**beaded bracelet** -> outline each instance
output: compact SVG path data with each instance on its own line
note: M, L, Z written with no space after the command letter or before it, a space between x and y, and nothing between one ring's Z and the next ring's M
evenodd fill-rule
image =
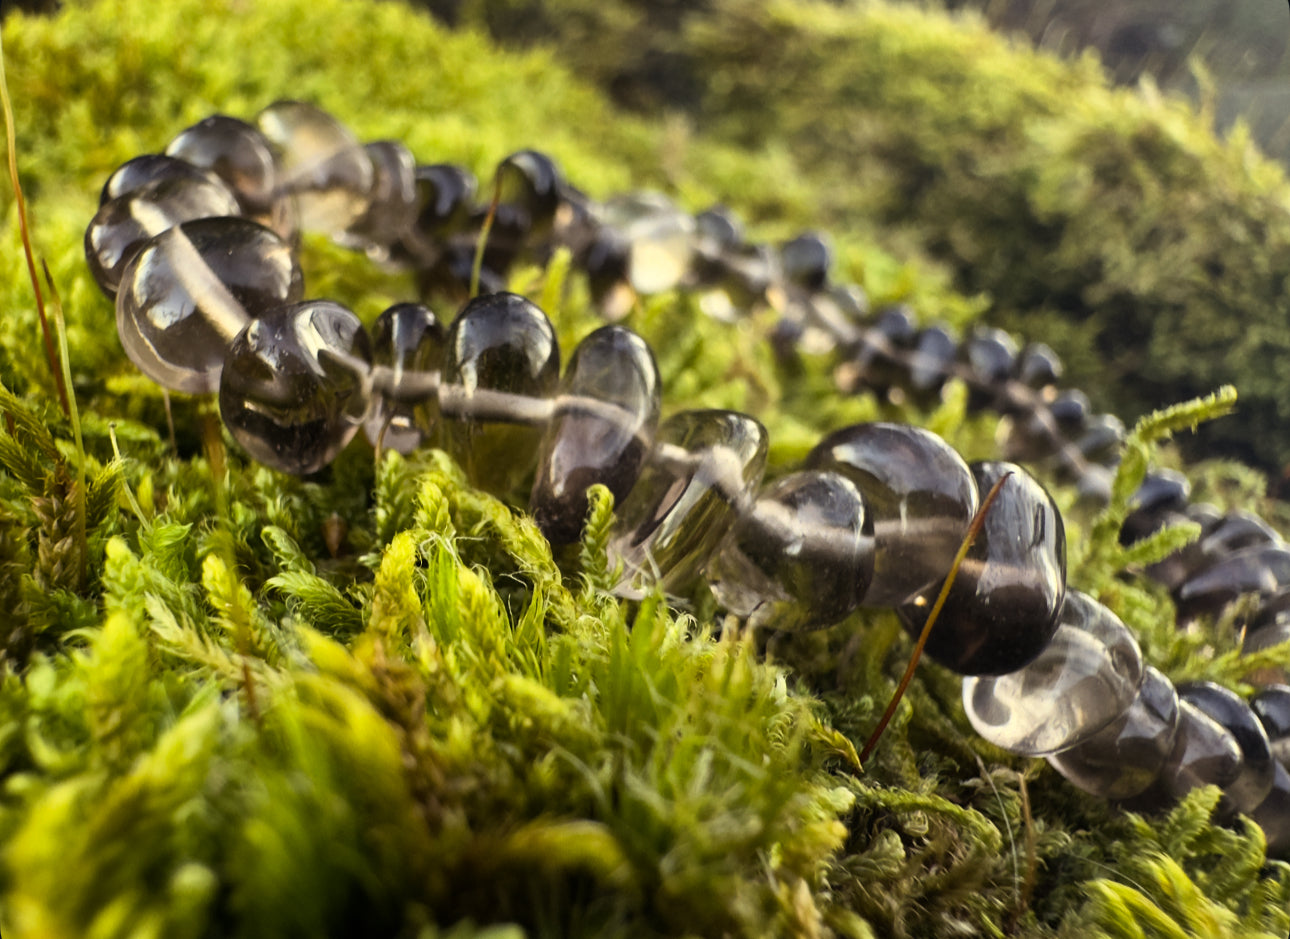
M1006 417L1005 457L1047 463L1089 499L1106 500L1124 426L1111 415L1094 415L1081 392L1057 389L1061 362L1042 344L1024 348L1000 330L979 330L960 343L945 327L916 328L907 310L893 307L870 318L860 289L831 284L829 244L811 233L774 248L749 243L722 209L690 217L660 199L634 195L596 204L565 181L548 157L524 150L499 164L491 204L477 205L474 178L457 166L419 166L402 144L361 144L333 118L307 103L277 101L250 123L216 115L180 133L161 154L136 157L110 176L84 242L92 273L115 303L121 344L141 370L169 390L218 394L224 423L249 456L276 469L303 475L325 467L362 427L374 443L406 451L431 442L448 448L480 487L507 493L537 468L528 509L552 543L574 542L581 532L591 484L607 485L618 507L611 553L622 564L624 597L655 588L676 593L703 576L724 608L755 626L797 631L833 625L861 607L893 607L911 635L919 634L985 492L1007 477L959 571L925 651L964 678L963 701L972 726L987 740L1019 754L1044 757L1077 788L1134 808L1155 809L1204 784L1222 788L1221 814L1245 813L1264 830L1270 854L1290 854L1290 685L1267 686L1249 702L1210 682L1176 687L1143 660L1136 641L1110 609L1066 585L1065 537L1060 511L1034 476L1012 462L967 463L942 440L922 428L890 423L859 424L833 432L812 449L803 468L762 487L767 431L751 415L721 410L683 410L660 424L661 380L649 345L622 325L605 325L579 343L562 375L554 328L537 305L499 289L517 258L546 259L558 247L569 249L607 318L618 318L634 296L684 286L704 291L704 310L725 318L767 301L783 312L773 338L779 347L837 351L839 385L931 401L950 378L968 386L970 407L995 409ZM1255 650L1290 638L1290 550L1261 518L1189 505L1185 478L1159 471L1146 477L1120 535L1127 544L1179 519L1201 522L1201 539L1148 571L1172 591L1182 619L1216 612L1244 593L1260 595L1244 644ZM331 300L306 300L295 244L300 229L320 231L382 263L411 267L423 290L473 296L447 328L421 303L400 303L380 314L370 339L355 314Z

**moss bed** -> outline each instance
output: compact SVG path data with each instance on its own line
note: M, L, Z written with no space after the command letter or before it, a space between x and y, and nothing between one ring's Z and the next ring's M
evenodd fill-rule
M508 52L389 2L262 0L73 3L54 19L7 18L3 38L22 183L30 202L35 244L61 297L78 422L61 415L42 344L11 191L0 192L0 403L9 431L0 440L0 930L6 938L156 937L871 936L1284 936L1290 928L1290 865L1265 859L1258 829L1210 825L1217 792L1202 789L1170 813L1142 819L1079 795L1041 761L1018 760L970 733L954 675L923 666L880 747L862 769L855 756L892 692L910 646L891 613L870 610L829 631L798 636L749 636L701 594L680 605L613 600L604 549L612 506L597 501L583 544L554 555L522 508L471 489L442 452L381 456L355 443L331 469L303 481L254 466L216 435L209 401L174 398L172 442L162 393L135 372L116 342L112 309L85 271L81 237L110 169L214 111L248 117L278 97L304 98L333 111L364 139L401 138L423 160L464 162L485 179L504 154L529 145L549 151L594 196L643 185L667 190L693 210L721 200L745 212L759 238L774 239L824 219L833 225L843 270L880 302L909 301L922 317L964 325L994 310L884 212L830 213L837 176L773 141L742 141L727 129L623 115L547 51ZM967 415L961 386L925 414L834 391L828 359L775 360L762 314L733 327L702 317L693 298L679 293L645 302L628 320L658 351L667 408L720 405L754 412L771 430L773 471L790 467L824 430L871 417L916 421L937 430L970 459L994 453L995 419ZM1177 633L1167 597L1129 572L1195 533L1174 531L1130 552L1118 547L1117 527L1147 458L1178 460L1154 440L1225 409L1226 395L1144 423L1130 440L1111 509L1092 517L1055 486L1069 525L1072 584L1097 595L1137 632L1149 659L1176 680L1204 675L1237 688L1252 667L1290 666L1290 651L1241 659L1228 623ZM878 47L964 43L960 57L935 60L937 80L974 87L1026 57L970 24L878 4L843 8L766 6L788 25L869 31ZM305 242L308 295L336 297L369 321L413 286L315 238ZM1236 158L1174 104L1116 97L1124 126L1179 127L1205 151L1174 197L1204 200ZM551 313L566 349L597 324L581 279L562 263L517 272L512 283ZM1238 465L1195 467L1198 497L1256 507L1263 481ZM1284 180L1251 155L1242 184L1280 226ZM1091 67L1028 57L1038 87L1101 87ZM911 140L934 134L920 107L891 86ZM1076 221L1108 207L1054 182ZM990 202L990 173L976 173L977 202ZM948 180L966 171L925 157Z

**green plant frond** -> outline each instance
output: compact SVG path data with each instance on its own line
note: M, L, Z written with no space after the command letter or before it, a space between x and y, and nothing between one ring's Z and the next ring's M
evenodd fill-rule
M318 575L301 571L285 571L267 580L265 586L279 592L288 598L296 616L304 622L321 631L343 636L361 632L363 628L362 613L337 587Z
M44 493L46 486L46 480L49 469L47 456L38 450L30 450L23 446L17 437L4 434L0 436L0 465L20 482L29 493Z
M261 538L265 545L270 549L278 566L284 573L313 575L316 571L315 567L296 542L284 529L274 525L262 528Z

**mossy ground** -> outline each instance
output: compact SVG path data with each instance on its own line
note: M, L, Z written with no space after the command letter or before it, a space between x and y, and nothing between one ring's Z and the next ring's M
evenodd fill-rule
M1170 815L1144 821L1078 795L1041 762L1014 759L969 733L952 674L924 667L873 760L857 772L855 754L891 693L909 644L890 613L866 613L830 631L801 636L747 636L699 596L686 612L610 599L604 549L610 507L598 502L584 544L555 556L521 508L472 490L442 453L381 457L357 443L327 472L303 481L254 466L213 437L209 403L176 398L172 444L162 394L133 370L115 341L113 313L84 270L80 240L107 172L215 110L247 117L277 97L308 98L336 113L363 138L399 137L423 159L463 161L484 177L503 154L528 145L548 150L593 195L644 185L668 189L692 209L718 199L746 211L767 239L811 223L827 193L780 149L749 152L673 123L623 117L546 53L504 54L475 34L447 32L400 6L331 0L122 2L76 4L53 20L8 19L3 36L16 117L18 163L41 253L62 296L84 454L55 401L19 243L13 194L2 194L0 377L9 433L0 437L0 781L0 928L6 937L575 936L1283 935L1290 926L1290 868L1264 860L1258 831L1209 825L1215 794L1201 791ZM688 296L649 301L628 320L657 349L670 407L705 405L750 409L771 428L774 467L789 467L823 430L875 415L922 421L971 457L993 452L993 420L966 417L961 387L926 415L833 391L827 360L774 361L758 317L734 327L705 319ZM1152 660L1176 676L1202 672L1236 684L1247 669L1222 629L1177 635L1166 600L1118 571L1145 558L1118 549L1115 526L1149 446L1133 444L1113 511L1098 520L1070 511L1074 584L1096 593L1139 632ZM909 299L924 317L969 322L985 304L952 292L936 273L878 250L881 226L837 233L846 271L880 300ZM309 294L347 301L368 320L412 285L313 238L304 245ZM597 324L579 279L559 263L514 279L551 313L566 347ZM876 6L894 43L924 17ZM1179 429L1216 406L1175 414L1160 429Z

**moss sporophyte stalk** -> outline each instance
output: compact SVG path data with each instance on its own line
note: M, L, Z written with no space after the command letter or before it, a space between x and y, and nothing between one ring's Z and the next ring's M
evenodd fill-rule
M507 52L393 4L295 2L148 6L128 1L73 6L51 19L8 17L3 34L20 180L29 198L34 243L61 295L79 434L62 411L41 347L12 192L5 191L4 326L0 331L0 643L0 930L6 936L1181 935L1283 936L1290 927L1290 868L1265 856L1264 829L1229 812L1235 790L1198 787L1171 809L1135 814L1083 794L1044 762L1009 753L973 732L955 673L925 662L869 761L855 759L893 693L911 645L892 609L861 609L828 630L752 629L734 594L681 582L620 597L626 552L614 518L631 497L594 487L571 544L551 547L564 509L528 514L531 477L488 482L435 447L352 444L304 479L256 464L201 397L168 396L129 361L85 260L82 238L109 174L215 112L248 118L280 98L316 103L365 140L400 140L418 160L465 168L486 181L502 157L538 145L596 202L616 193L662 188L689 210L721 202L749 221L747 244L778 246L780 262L805 272L822 240L789 240L803 228L827 228L836 257L828 284L859 282L883 320L858 319L865 356L839 356L852 293L795 313L787 293L732 319L704 289L618 290L611 243L596 267L575 251L519 259L498 284L548 313L554 347L574 350L613 305L653 357L665 421L682 411L747 415L766 435L750 452L783 484L740 551L745 561L801 507L847 488L801 483L796 470L828 433L862 423L931 429L958 461L998 460L1001 448L1062 444L1031 468L1053 495L1026 518L1064 520L1067 578L1119 621L1167 685L1205 678L1248 695L1256 675L1290 666L1284 646L1244 650L1238 625L1280 628L1275 609L1194 586L1256 529L1232 510L1281 511L1259 501L1255 474L1229 463L1188 466L1189 487L1147 466L1180 461L1161 441L1232 407L1231 391L1156 414L1120 437L1085 401L983 380L1012 340L972 329L977 319L1069 295L1095 241L1105 262L1082 298L1112 316L1123 288L1156 311L1263 290L1238 264L1218 290L1184 273L1226 251L1213 212L1265 229L1269 271L1284 218L1281 175L1173 103L1106 91L1091 64L1066 65L1014 50L973 23L880 4L845 7L724 2L678 20L672 51L706 81L703 120L685 128L622 113L565 68L609 80L590 43L563 45L569 24L595 22L608 38L630 33L635 7L543 5L560 51ZM445 323L458 313L450 277L486 284L499 268L469 240L432 278L390 269L309 233L296 253L309 290L367 323L424 290ZM1178 245L1169 279L1137 252L1133 221L1184 203ZM322 346L332 376L365 376L361 352ZM1123 217L1109 214L1119 166L1143 191ZM705 470L728 503L751 507L726 463ZM491 224L494 251L517 226L508 189ZM582 386L562 393L569 416L603 420ZM1056 357L1030 349L1023 371L1043 390ZM363 388L406 391L417 369L390 369ZM753 76L741 56L752 46L786 65ZM527 388L490 401L490 416L516 416ZM1001 289L1004 259L1029 278L1026 296ZM1090 233L1087 242L1033 236L1035 223ZM615 219L660 218L643 198L616 209ZM1009 247L995 259L974 252L973 230ZM941 380L919 385L910 366L939 362ZM1048 320L1032 342L1081 336ZM1051 102L1080 99L1089 112L1059 117ZM436 391L449 425L467 404ZM406 395L408 434L428 398ZM1219 386L1213 372L1169 400ZM1086 374L1064 376L1060 388L1094 387ZM794 74L814 75L820 94L805 95ZM867 184L838 186L843 164ZM676 438L667 466L687 465Z

